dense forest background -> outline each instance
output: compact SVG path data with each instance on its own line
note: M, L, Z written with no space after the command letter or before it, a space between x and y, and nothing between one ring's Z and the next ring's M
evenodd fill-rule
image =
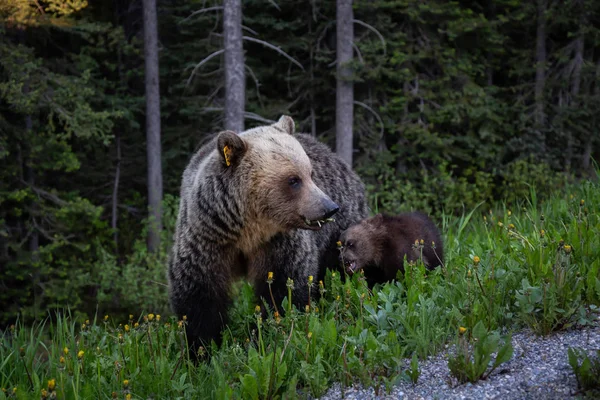
M158 52L160 80L160 121L163 200L161 241L157 251L147 251L148 209L143 1L10 0L0 2L0 266L0 322L43 317L49 309L69 307L76 313L154 311L166 310L165 263L176 212L181 172L195 149L226 126L223 1L174 0L158 2ZM353 57L345 70L345 82L353 82L352 163L367 185L373 211L419 209L438 216L471 210L482 202L488 207L495 199L517 204L534 188L539 198L575 179L592 177L600 146L600 2L591 0L460 0L354 0ZM294 116L298 130L310 133L336 148L336 45L336 2L329 0L243 0L242 20L245 84L244 128L276 121L282 113Z

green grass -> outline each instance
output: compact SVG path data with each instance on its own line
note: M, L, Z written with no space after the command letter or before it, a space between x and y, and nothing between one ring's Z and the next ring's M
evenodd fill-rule
M455 342L461 347L460 359L451 359L452 374L465 380L476 380L490 373L488 369L507 358L512 350L501 346L500 334L528 328L541 335L568 328L590 324L600 302L600 188L596 183L583 182L566 193L558 193L543 204L538 202L534 192L522 205L500 206L493 211L476 209L459 218L445 217L443 223L447 264L432 273L419 264L406 266L406 273L395 282L368 290L360 273L343 282L339 274L329 271L324 282L313 282L311 290L323 295L304 309L290 311L283 317L275 316L268 302L258 304L248 283L239 285L237 298L221 349L204 349L212 354L210 361L195 366L187 357L183 321L145 314L120 321L102 315L91 321L75 320L65 312L28 328L18 323L5 332L0 340L0 398L43 398L43 390L47 397L74 399L147 398L290 398L322 395L335 381L347 385L356 382L389 390L399 379L416 380L419 374L417 359L441 351L447 343ZM269 308L268 317L263 320L257 306ZM502 347L504 356L493 359L489 355ZM278 308L288 310L289 302L287 298ZM293 282L296 287L309 282Z

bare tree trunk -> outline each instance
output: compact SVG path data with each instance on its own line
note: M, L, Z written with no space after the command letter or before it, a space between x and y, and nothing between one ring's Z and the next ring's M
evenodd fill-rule
M39 259L38 249L39 251L39 233L35 223L36 216L37 202L32 201L30 205L32 226L32 231L28 241L28 249L31 254L31 258L32 262L37 262ZM32 188L35 183L35 179L34 172L28 161L30 157L25 157L23 164L24 178L28 185ZM25 117L25 130L26 136L31 134L33 127L32 115L28 114ZM25 31L21 28L18 33L19 42L23 45L25 44ZM27 79L22 90L26 96L30 91L29 84L29 79ZM39 280L39 271L38 269L34 278L36 287Z
M582 159L582 166L583 172L589 174L587 175L592 176L591 163L593 144L594 134L589 134L585 143L584 148L584 153ZM600 60L597 61L596 71L595 75L596 75L594 90L593 91L594 97L600 97ZM593 117L594 120L593 127L597 127L598 116Z
M535 58L536 64L535 95L535 120L536 128L539 130L543 129L545 123L544 104L545 73L546 63L546 22L547 0L537 0L537 23L536 46L536 54Z
M353 55L353 43L354 37L352 0L337 0L337 70L336 109L336 153L345 161L352 166L353 148L353 106L354 98L352 76L352 70L348 63L352 61Z
M29 238L28 249L31 253L31 258L33 262L37 262L39 259L38 251L39 249L39 233L35 225L36 214L35 212L37 205L34 200L31 205L30 204L32 215L31 217L33 222L32 232ZM25 174L25 178L29 186L32 187L34 186L35 182L34 172L30 165L26 162L24 166ZM25 128L28 135L32 130L32 119L31 115L26 115L25 120ZM24 88L25 93L29 91L29 86L27 83Z
M309 53L310 65L310 110L311 132L312 136L316 137L316 117L314 101L314 42L311 42ZM312 17L314 10L311 10L308 20L309 35L312 39L313 36L312 27ZM310 6L314 8L314 4L312 2Z
M115 246L115 251L117 255L119 253L118 232L118 228L117 224L118 218L118 193L120 177L121 156L120 135L117 130L115 135L116 149L116 164L115 175L112 198L112 206L111 227L113 230L113 235Z
M487 85L492 87L493 83L493 67L492 63L493 57L492 53L489 49L486 54L487 64L486 69ZM495 2L492 0L488 0L487 4L488 12L488 20L493 20L496 15L496 11Z
M148 162L148 198L150 223L149 227L148 248L151 253L157 251L160 245L160 232L162 228L162 214L161 205L163 192L162 181L161 150L160 99L159 84L158 39L156 0L143 0L144 20L144 45L145 67L146 113L147 154Z
M584 43L584 34L582 28L575 42L575 49L573 70L572 75L571 96L570 107L577 107L581 83L581 73L583 65ZM567 147L566 170L570 172L573 155L573 134L571 129L568 130ZM584 21L582 17L582 24ZM582 14L583 10L581 10Z
M244 128L245 94L245 79L244 60L242 32L242 7L241 0L224 0L223 26L224 44L225 53L224 57L225 61L225 129L237 132L242 132Z

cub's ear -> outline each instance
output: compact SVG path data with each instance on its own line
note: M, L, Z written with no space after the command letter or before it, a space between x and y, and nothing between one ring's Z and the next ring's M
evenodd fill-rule
M223 131L218 134L217 143L217 150L226 166L237 165L243 156L247 149L246 144L242 138L233 131Z
M295 133L295 123L293 119L289 116L285 115L282 115L277 123L276 122L273 126L284 132L289 134L292 135Z
M379 214L375 215L371 220L372 225L377 226L381 225L383 221L383 216L380 212Z

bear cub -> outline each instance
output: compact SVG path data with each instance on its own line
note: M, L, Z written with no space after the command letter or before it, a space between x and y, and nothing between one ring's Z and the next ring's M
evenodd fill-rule
M381 214L365 219L343 231L340 237L341 247L339 257L343 267L350 276L363 268L365 276L370 287L377 283L383 283L395 279L398 270L404 272L404 256L410 261L416 261L422 256L423 263L430 270L443 264L443 244L438 228L425 214L418 212L410 212L393 216ZM415 242L419 243L418 247Z

